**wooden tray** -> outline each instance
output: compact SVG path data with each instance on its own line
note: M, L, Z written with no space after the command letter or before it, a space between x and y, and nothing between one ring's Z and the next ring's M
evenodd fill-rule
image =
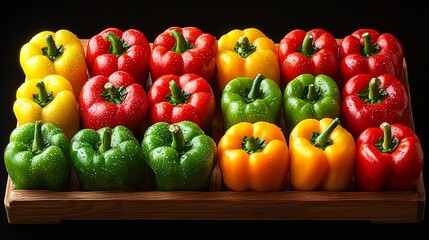
M284 191L263 193L257 192L240 192L228 191L223 188L220 170L218 165L213 172L209 191L204 192L190 191L177 191L169 192L145 190L134 192L120 192L98 191L87 192L79 191L77 177L72 173L70 190L66 192L60 192L44 190L16 190L8 176L4 202L9 224L43 224L60 223L64 220L338 220L369 221L375 223L411 223L420 222L424 219L425 205L425 193L423 173L420 177L417 186L413 191L387 192L359 192L352 189L341 192L319 191L293 191L285 189ZM216 116L213 123L212 136L217 143L222 133L222 119L219 103ZM404 58L403 73L401 79L405 84L409 93L408 77L406 63ZM87 40L83 38L82 43L86 46ZM413 118L410 125L414 127Z

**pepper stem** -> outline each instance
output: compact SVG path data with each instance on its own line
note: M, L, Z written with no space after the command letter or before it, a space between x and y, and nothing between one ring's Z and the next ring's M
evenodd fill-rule
M314 36L310 34L306 34L306 35L303 41L301 50L304 55L308 57L312 56L313 52L313 42Z
M41 80L36 83L36 87L38 88L38 92L37 94L33 94L33 100L43 108L53 100L53 96L52 92L48 93L45 86L44 82Z
M259 88L261 83L265 78L262 74L258 74L255 78L252 84L252 87L247 97L248 99L248 100L252 101L260 97L261 93Z
M41 152L45 147L44 139L43 136L41 128L42 128L42 123L40 120L36 120L38 121L35 121L34 130L34 136L32 146L32 152L35 154L37 154Z
M122 86L120 86L118 87L109 82L108 82L104 85L105 91L103 91L101 95L106 101L116 104L120 104L123 102L127 95L127 93L126 89Z
M328 143L330 134L332 133L334 129L338 126L340 122L338 117L331 122L331 123L315 140L314 145L317 147L324 149Z
M309 84L308 87L308 91L306 97L307 100L311 102L316 100L318 96L317 97L317 92L315 87L314 84Z
M368 98L369 98L372 103L380 98L379 86L381 85L381 80L378 78L372 78L369 83L369 89Z
M105 36L105 40L110 42L111 44L111 48L109 49L109 53L110 52L116 56L119 56L123 54L124 50L122 43L120 39L117 35L112 32L108 32Z
M62 45L61 45L57 47L57 46L52 36L53 35L47 35L45 39L47 44L47 46L41 49L44 56L48 57L53 63L54 61L62 56L64 50Z
M374 53L375 49L373 41L369 33L367 32L366 32L362 34L362 37L364 41L363 52L366 57L370 56Z
M108 127L106 127L104 132L103 133L101 145L100 144L99 149L100 153L104 153L105 152L111 148L111 141L112 129Z
M175 124L171 124L168 129L172 134L172 140L171 147L175 149L178 153L182 152L185 147L185 142L184 138L183 133L179 125Z
M56 46L56 44L52 36L53 35L47 35L45 39L47 43L47 54L50 56L56 56L58 54L58 50Z
M171 104L176 105L184 102L184 98L183 93L176 81L172 80L169 83L169 87L171 92L170 103L173 103Z
M245 150L248 154L251 154L256 152L260 152L264 149L266 145L266 141L262 139L256 137L250 136L244 136L241 143L241 149Z
M234 47L234 51L239 55L244 58L248 57L250 55L256 51L256 46L255 46L249 42L249 40L247 36L241 36L236 43Z
M384 135L384 138L382 146L384 151L385 150L390 149L390 148L392 144L392 140L391 125L386 122L383 122L380 126L383 131Z
M171 50L181 54L187 50L188 43L187 42L182 33L176 29L174 29L170 31L170 36L174 37L176 40L175 48Z

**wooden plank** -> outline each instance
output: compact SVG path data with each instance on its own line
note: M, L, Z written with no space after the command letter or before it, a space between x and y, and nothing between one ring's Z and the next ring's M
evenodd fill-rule
M222 178L218 165L213 172L209 190L205 192L193 192L175 191L171 192L151 191L147 188L135 192L79 191L78 180L74 172L71 176L71 182L69 191L61 192L42 190L14 190L12 180L8 177L4 201L8 222L12 224L36 224L59 223L66 220L345 220L368 221L376 223L408 223L421 222L424 218L426 200L423 175L420 176L416 189L412 191L390 192L357 192L352 185L347 191L341 192L319 191L291 191L286 185L284 190L279 192L236 192L225 190L222 186ZM218 103L216 116L213 123L212 136L217 143L222 134L222 119ZM402 79L409 91L406 62L404 58L403 74ZM82 43L86 46L87 40L83 38ZM414 127L412 118L410 125Z

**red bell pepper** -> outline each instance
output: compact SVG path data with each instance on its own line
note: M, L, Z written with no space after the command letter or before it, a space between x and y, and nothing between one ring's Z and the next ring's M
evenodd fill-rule
M137 83L146 86L147 79L149 75L150 66L149 65L151 49L150 45L145 35L141 31L134 29L130 29L123 31L117 28L107 28L96 35L90 38L87 46L86 57L87 64L90 77L98 75L110 76L114 72L119 70L128 72L133 76Z
M369 74L361 73L349 79L344 86L342 92L341 114L342 118L342 125L351 132L355 139L363 131L370 127L378 127L382 122L397 123L406 125L410 125L411 115L411 109L409 103L409 97L406 89L403 83L397 78L388 74L383 74L376 77Z
M344 37L339 46L340 69L339 67L341 86L349 79L355 75L361 73L367 73L376 76L387 73L400 79L402 73L404 52L401 43L394 35L387 33L382 34L376 30L372 29L358 29L350 35Z
M212 122L215 113L216 101L214 93L210 85L207 80L196 74L191 73L187 73L179 76L172 74L164 75L155 80L153 84L148 91L148 99L150 104L149 117L149 124L151 125L159 121L167 122L171 124L186 120L194 122L198 125L207 133L211 132Z
M297 29L291 31L285 35L278 45L278 58L281 69L281 73L282 79L285 85L296 77L302 74L307 73L314 75L324 74L330 76L337 84L339 80L338 64L339 66L338 51L338 45L334 36L325 30L321 29L314 29L307 32L303 30Z
M198 28L194 27L185 27L181 28L177 27L170 27L156 37L153 43L151 56L150 59L150 72L152 80L159 78L160 76L169 74L180 75L187 73L193 73L202 77L211 83L214 81L213 79L215 67L215 60L218 47L216 38L212 35L204 32Z
M417 135L410 127L400 124L389 124L385 122L378 127L369 128L362 132L356 142L357 150L357 155L355 171L355 179L357 188L362 191L404 191L411 190L415 187L420 176L423 167L424 157L422 146Z
M128 128L136 134L141 126L149 108L149 104L146 93L142 85L138 84L135 80L132 75L124 71L116 71L108 77L102 75L98 75L90 78L85 84L82 89L79 98L79 106L83 127L97 130L103 127L107 127L114 128L115 126L122 125Z

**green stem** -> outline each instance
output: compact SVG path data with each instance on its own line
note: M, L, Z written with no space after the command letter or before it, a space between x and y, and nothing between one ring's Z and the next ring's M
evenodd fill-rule
M383 122L380 126L383 131L384 135L383 142L382 146L384 151L385 151L391 148L393 139L392 136L391 129L391 125L386 122Z
M317 147L324 149L326 146L328 142L330 135L333 131L339 124L340 122L338 117L331 122L331 123L315 140L314 145Z
M171 95L170 100L169 98L171 104L176 105L180 104L184 102L184 98L183 93L176 81L172 80L169 82L169 86L171 93Z
M239 55L244 58L248 57L250 55L256 51L256 46L255 46L248 41L250 40L246 37L248 36L241 36L236 43L234 47L234 51Z
M59 51L58 50L55 42L52 36L53 35L47 35L45 39L47 43L47 54L50 56L54 56L58 55Z
M171 147L175 149L178 153L182 152L185 147L185 142L184 138L183 133L179 125L175 124L171 124L168 129L172 134L172 140Z
M187 50L187 42L182 33L177 30L178 29L174 29L170 31L170 36L174 37L176 40L175 49L172 50L174 51L181 54Z
M252 84L252 86L250 91L247 97L250 101L252 101L260 97L261 93L259 88L261 83L265 78L262 74L258 74L255 78Z
M118 87L109 82L108 82L104 85L105 91L103 91L101 95L106 101L116 104L120 104L123 102L127 95L127 92L125 88L121 86L122 87Z
M367 32L366 32L362 34L362 37L364 41L363 52L365 56L370 56L374 53L375 49L373 41L369 33Z
M369 83L369 89L368 98L369 98L372 103L380 98L380 94L379 87L381 84L381 80L378 78L372 78Z
M310 34L306 34L306 35L303 41L302 46L302 50L301 50L304 55L308 56L312 56L313 52L313 42L314 36Z
M37 154L42 151L45 147L44 139L43 136L41 128L42 128L42 123L40 120L36 120L38 121L35 121L34 132L34 136L32 146L32 152L36 154Z
M99 147L100 154L105 152L111 148L111 141L112 129L108 127L106 127L104 133L103 131L102 143Z
M262 139L256 137L250 136L244 136L241 143L241 149L245 150L248 154L251 154L256 152L260 152L264 149L266 145L266 141Z
M317 99L318 98L316 89L314 85L315 84L310 84L308 87L308 92L306 98L307 100L311 102Z
M112 32L108 32L105 36L105 40L110 42L111 43L111 47L109 50L110 52L116 56L120 56L123 54L124 50L121 40L117 35Z
M36 84L37 90L38 88L38 92L37 94L33 94L33 100L42 107L44 107L48 104L53 100L53 96L52 92L50 93L47 92L44 82L40 80Z

